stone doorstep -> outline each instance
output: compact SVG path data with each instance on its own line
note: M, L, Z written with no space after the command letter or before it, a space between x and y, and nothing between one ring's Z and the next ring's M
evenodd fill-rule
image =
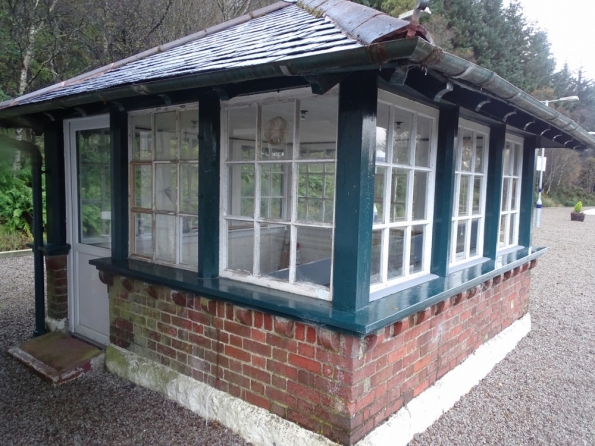
M43 378L55 384L60 384L74 379L84 374L97 369L103 364L104 352L97 348L61 332L52 332L24 342L21 346L9 348L8 353Z

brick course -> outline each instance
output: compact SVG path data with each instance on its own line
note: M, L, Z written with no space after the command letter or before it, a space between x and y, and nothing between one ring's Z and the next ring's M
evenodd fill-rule
M67 255L45 257L47 293L46 291L47 301L47 313L48 317L57 320L67 319L68 315L68 294L67 271Z
M502 331L527 312L529 301L530 269L537 264L533 261L410 316L363 338L333 332L326 328L294 321L241 307L117 276L110 287L110 338L111 342L258 406L342 444L355 443L464 360L483 343Z

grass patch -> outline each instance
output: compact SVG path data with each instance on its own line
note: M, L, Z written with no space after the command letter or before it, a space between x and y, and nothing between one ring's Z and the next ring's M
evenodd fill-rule
M32 242L32 238L28 234L24 233L16 232L11 232L7 231L5 227L0 227L0 252L7 251L21 250L27 248L26 244Z

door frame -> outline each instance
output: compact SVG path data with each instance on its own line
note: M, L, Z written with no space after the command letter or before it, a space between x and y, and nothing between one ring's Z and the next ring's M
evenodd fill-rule
M78 270L78 252L98 257L111 257L111 245L109 249L90 245L86 245L78 242L79 219L78 174L78 167L76 137L76 132L82 130L90 130L110 127L109 114L101 115L65 120L63 125L64 137L65 177L66 207L66 232L67 242L71 247L67 260L68 311L69 332L87 337L77 331L80 319L80 308L78 296L79 277ZM104 343L95 339L90 339L107 345L110 341L108 332ZM106 286L106 300L108 298Z

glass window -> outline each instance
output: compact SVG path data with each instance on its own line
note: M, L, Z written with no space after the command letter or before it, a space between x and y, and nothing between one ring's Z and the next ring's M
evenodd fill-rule
M460 120L457 142L455 177L455 190L450 258L450 266L455 265L483 256L483 237L485 214L485 193L487 177L487 161L489 134L489 128L464 120Z
M503 156L503 166L502 195L499 230L499 236L498 249L501 250L518 245L520 204L522 161L523 152L522 147L522 139L511 135L507 135Z
M338 98L332 94L319 97L309 97L302 99L254 100L248 105L231 105L224 112L224 126L227 130L222 177L223 216L225 225L221 233L225 248L221 257L221 275L324 299L330 299L334 218L335 180Z
M433 190L435 168L437 111L430 109L421 109L411 102L393 95L382 95L377 107L376 155L371 263L371 292L429 273L433 208L433 194L428 192Z
M198 111L196 107L182 106L158 111L145 111L132 114L130 118L131 135L130 148L131 163L130 167L131 179L130 217L131 227L131 255L164 264L178 265L190 269L196 269L198 264Z

